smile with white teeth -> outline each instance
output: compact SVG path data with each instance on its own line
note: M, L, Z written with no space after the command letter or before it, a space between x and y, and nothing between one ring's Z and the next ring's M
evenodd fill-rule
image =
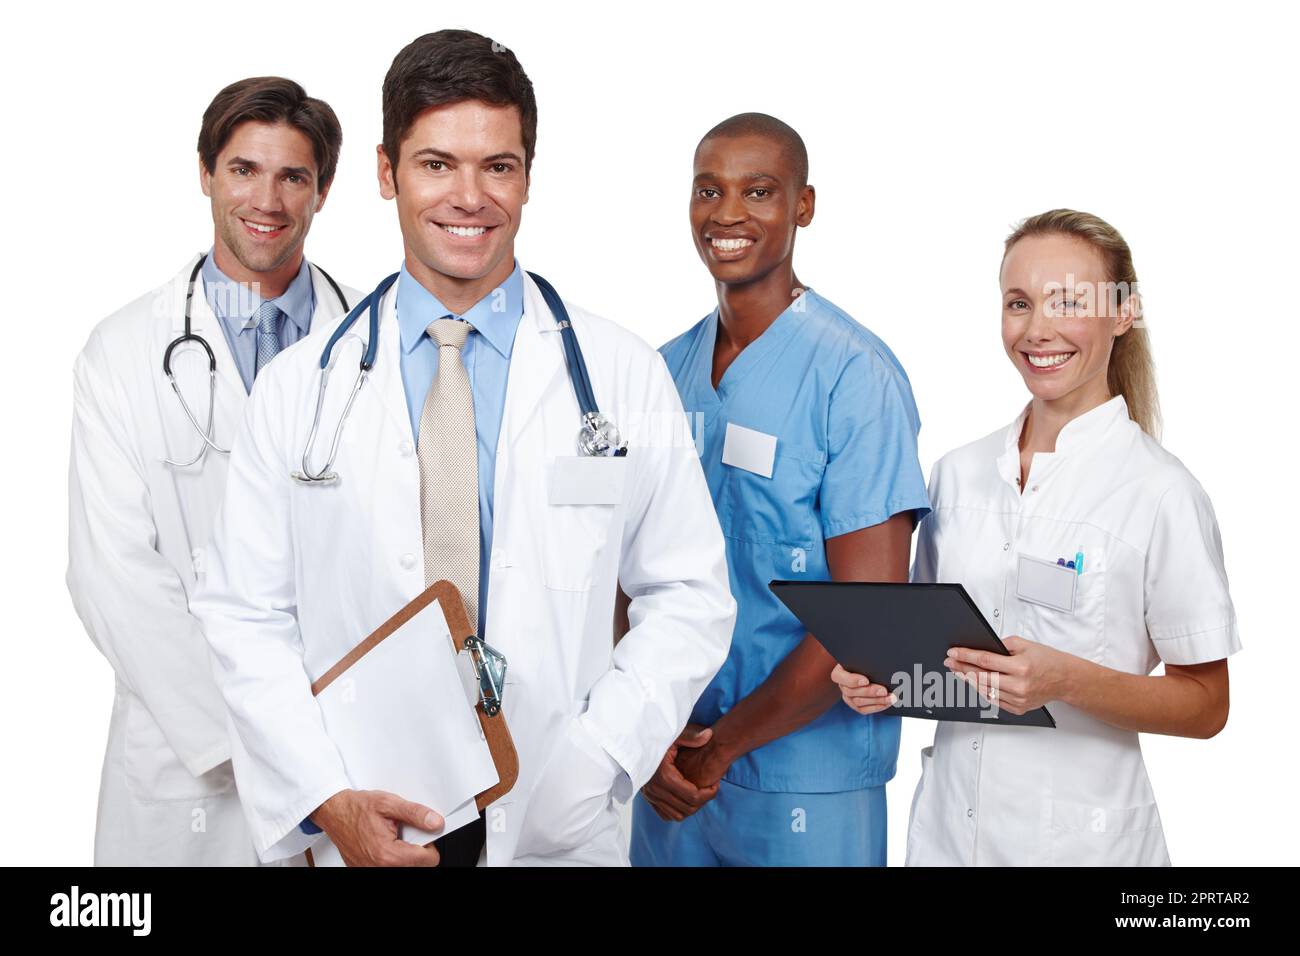
M713 248L716 250L726 252L738 251L747 247L753 244L753 240L745 238L714 238L710 240Z
M483 226L463 226L447 225L443 224L442 228L450 234L463 237L475 237L483 234L487 231L487 227Z
M1026 357L1030 364L1037 368L1053 368L1062 365L1076 353L1070 352L1048 355L1036 355L1025 353Z
M240 220L248 227L260 233L272 233L285 227L282 225L268 225L247 220Z

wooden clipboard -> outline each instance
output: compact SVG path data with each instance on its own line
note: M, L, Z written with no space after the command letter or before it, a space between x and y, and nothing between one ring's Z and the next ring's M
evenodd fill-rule
M432 584L364 639L311 685L312 696L317 696L371 650L422 611L434 601L438 601L449 629L454 653L460 653L464 646L465 639L475 634L457 587L447 580L440 580ZM499 779L497 784L477 795L476 805L480 813L490 804L511 790L518 777L518 757L503 712L488 716L480 699L474 707ZM314 865L309 848L306 852L309 867Z

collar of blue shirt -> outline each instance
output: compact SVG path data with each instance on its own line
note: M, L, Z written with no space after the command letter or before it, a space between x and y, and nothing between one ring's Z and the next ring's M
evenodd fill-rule
M486 295L458 317L469 322L485 341L506 359L510 358L516 331L524 309L522 270L516 259L513 271L503 284ZM403 352L409 354L425 336L428 325L437 318L454 313L440 302L436 296L411 276L404 263L398 282L396 307Z
M213 313L238 336L256 327L255 316L264 300L257 294L225 275L216 264L211 248L202 267L205 294ZM314 291L308 261L304 258L299 271L283 294L271 300L304 336L309 331L314 305Z

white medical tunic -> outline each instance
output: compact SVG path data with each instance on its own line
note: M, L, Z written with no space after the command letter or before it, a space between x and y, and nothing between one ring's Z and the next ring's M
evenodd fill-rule
M933 511L921 525L913 581L962 583L1000 637L1019 635L1117 670L1146 676L1160 663L1187 665L1224 659L1240 648L1216 520L1208 496L1187 469L1130 419L1124 398L1118 396L1068 423L1057 438L1055 453L1035 453L1022 494L1018 442L1028 408L1011 426L944 456L933 469L929 491ZM913 799L906 857L908 865L1169 865L1169 857L1136 732L1116 728L1061 702L1048 703L1056 728L939 722L933 745L922 752L922 776ZM1042 564L1074 560L1081 551L1084 563L1071 588L1068 573Z

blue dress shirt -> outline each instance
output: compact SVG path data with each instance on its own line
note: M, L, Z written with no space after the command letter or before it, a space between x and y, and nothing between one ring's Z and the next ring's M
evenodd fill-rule
M205 296L223 331L246 391L251 391L256 369L257 337L255 316L264 300L250 289L229 278L217 267L213 253L210 249L201 271ZM299 271L282 295L270 300L283 314L279 324L278 335L281 350L292 344L308 333L315 306L315 294L308 261L304 258Z
M505 282L461 314L454 313L408 273L404 264L398 281L396 307L401 339L401 371L413 436L418 443L419 424L426 397L437 371L439 348L425 332L430 323L449 314L469 322L474 328L461 351L472 390L478 454L478 488L480 512L480 554L478 634L486 639L486 616L493 523L493 493L496 450L505 403L509 366L516 332L523 313L524 278L518 262Z

